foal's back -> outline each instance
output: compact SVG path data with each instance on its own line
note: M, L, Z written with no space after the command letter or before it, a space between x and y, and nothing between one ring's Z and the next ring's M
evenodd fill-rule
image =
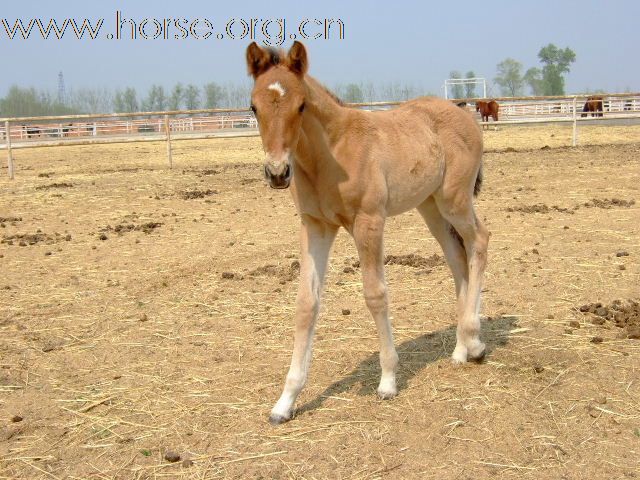
M441 142L450 143L458 145L462 148L463 144L468 149L476 153L481 154L482 148L482 134L474 118L469 111L460 108L449 101L433 97L422 97L405 103L397 110L415 111L418 115L423 111L428 123Z
M345 143L349 145L359 144L364 148L358 148L357 152L366 152L367 157L363 162L373 167L364 176L386 190L388 194L387 213L393 215L414 208L442 186L448 171L467 172L472 184L480 164L482 152L482 135L476 122L470 113L445 100L431 97L422 97L405 103L393 110L381 112L370 112L354 111L353 129L345 134L347 138Z

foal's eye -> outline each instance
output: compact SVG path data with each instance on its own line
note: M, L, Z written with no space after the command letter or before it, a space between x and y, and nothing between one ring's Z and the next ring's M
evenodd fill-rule
M257 110L255 106L255 105L251 104L250 108L255 115Z
M303 113L303 112L305 108L305 103L303 102L300 106L298 110L299 110L299 113Z

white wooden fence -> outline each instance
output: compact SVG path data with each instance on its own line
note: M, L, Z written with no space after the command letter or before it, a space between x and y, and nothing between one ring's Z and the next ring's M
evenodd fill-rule
M121 114L81 115L41 117L0 118L0 147L7 150L8 173L10 178L14 178L13 149L65 145L80 145L150 141L166 141L168 166L172 166L171 141L185 139L200 139L223 136L258 136L256 119L248 109L208 109L202 110L155 112L141 112ZM603 111L601 116L583 116L582 108L588 95L559 96L555 97L506 97L494 99L500 104L499 122L488 122L497 125L547 123L573 123L573 146L577 143L578 123L583 121L604 122L619 119L640 119L640 93L620 94L603 94ZM402 102L375 102L370 103L349 104L349 107L370 110L384 110L393 108ZM475 101L484 99L451 100L457 102L466 101L468 110L475 112Z

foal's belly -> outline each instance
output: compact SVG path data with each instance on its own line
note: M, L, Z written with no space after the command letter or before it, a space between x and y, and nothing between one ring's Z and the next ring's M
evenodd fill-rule
M439 185L439 183L432 182L412 185L404 185L399 189L394 189L390 188L389 197L386 208L386 212L388 216L395 216L415 208L424 202L430 196L435 192Z
M388 191L387 212L389 216L397 215L417 207L436 191L441 185L444 173L444 161L443 156L439 151L434 155L427 155L416 157L408 157L387 166L387 187Z

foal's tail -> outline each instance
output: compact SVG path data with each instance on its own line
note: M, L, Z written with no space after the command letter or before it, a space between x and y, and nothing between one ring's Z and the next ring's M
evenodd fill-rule
M473 191L474 196L476 196L480 193L482 185L483 179L483 175L482 164L481 164L475 181L474 188L474 193Z

